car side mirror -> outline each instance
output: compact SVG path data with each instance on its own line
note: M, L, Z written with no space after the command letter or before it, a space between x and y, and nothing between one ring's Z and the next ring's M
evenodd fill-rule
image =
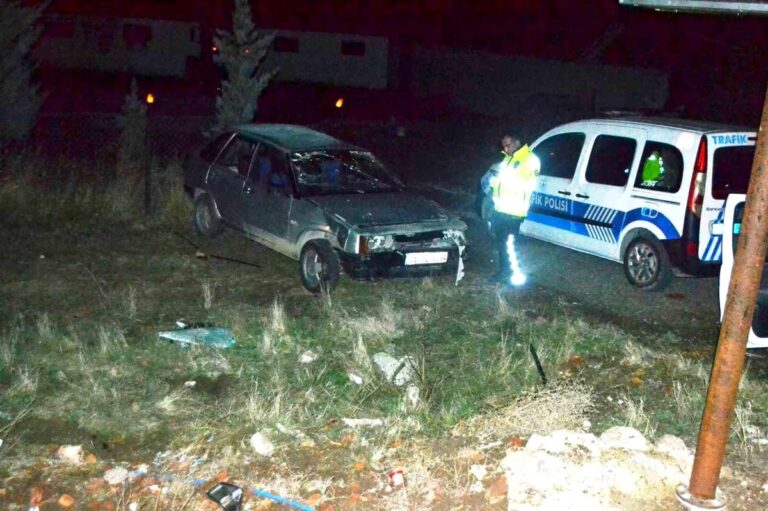
M243 497L243 490L237 486L227 483L219 483L207 492L207 496L213 501L217 503L224 511L240 511L241 509Z

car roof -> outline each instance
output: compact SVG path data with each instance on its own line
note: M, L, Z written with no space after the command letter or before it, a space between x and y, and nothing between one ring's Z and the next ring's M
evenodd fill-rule
M732 132L736 131L745 132L754 132L755 130L747 127L713 122L664 117L627 116L629 117L616 117L588 119L577 121L571 124L577 125L585 123L606 124L620 126L632 127L643 126L648 127L667 128L703 134L718 132Z
M326 149L361 149L357 147L321 132L302 126L286 124L247 124L236 127L235 131L245 138L267 142L289 152Z

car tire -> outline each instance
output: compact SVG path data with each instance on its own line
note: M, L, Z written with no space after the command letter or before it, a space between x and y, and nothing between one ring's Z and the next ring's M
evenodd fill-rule
M223 232L223 225L220 218L217 214L210 195L204 194L198 197L194 203L193 222L196 232L201 235L209 238L213 238L219 235Z
M339 258L332 248L329 242L325 240L313 240L306 243L302 248L299 260L300 275L303 286L310 292L314 294L318 294L322 292L329 292L338 284L340 273L340 267Z
M667 287L671 280L673 275L669 257L665 249L656 239L649 236L639 236L630 242L625 251L623 259L625 276L634 287L646 291L660 291Z

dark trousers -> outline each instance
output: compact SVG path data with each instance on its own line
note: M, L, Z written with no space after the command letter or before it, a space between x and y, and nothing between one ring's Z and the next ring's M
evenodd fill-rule
M520 217L516 217L498 212L493 212L492 221L497 250L499 255L499 274L502 276L507 276L511 274L510 261L510 256L507 243L509 235L513 235L518 240L519 235L520 226L524 218Z

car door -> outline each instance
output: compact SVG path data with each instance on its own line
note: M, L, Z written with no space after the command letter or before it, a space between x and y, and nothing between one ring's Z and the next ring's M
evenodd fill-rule
M630 193L629 180L632 169L637 166L638 156L638 148L642 147L645 137L644 130L633 129L611 126L610 134L598 131L595 136L588 141L589 149L586 164L582 166L573 183L572 221L571 228L574 235L572 242L575 249L602 257L619 260L620 254L619 240L623 221L627 208L630 204L629 197Z
M256 149L250 173L241 191L241 213L244 220L244 230L249 234L275 250L288 255L293 253L287 239L292 204L294 200L294 188L285 153L270 145L262 142Z
M546 136L534 144L533 151L540 160L541 166L536 188L532 196L530 210L520 229L523 234L565 246L571 246L573 237L571 224L572 214L572 198L571 183L579 165L586 137L585 132L563 132Z
M746 196L742 194L730 194L724 204L723 222L714 230L718 235L722 235L722 264L720 269L719 288L720 320L723 321L728 291L734 266L736 247L741 230ZM748 338L747 348L768 348L768 263L764 263L753 319Z
M210 169L208 174L207 183L208 189L214 198L220 214L227 223L238 228L243 228L243 219L240 205L243 186L248 175L255 148L255 143L236 135L226 146Z

